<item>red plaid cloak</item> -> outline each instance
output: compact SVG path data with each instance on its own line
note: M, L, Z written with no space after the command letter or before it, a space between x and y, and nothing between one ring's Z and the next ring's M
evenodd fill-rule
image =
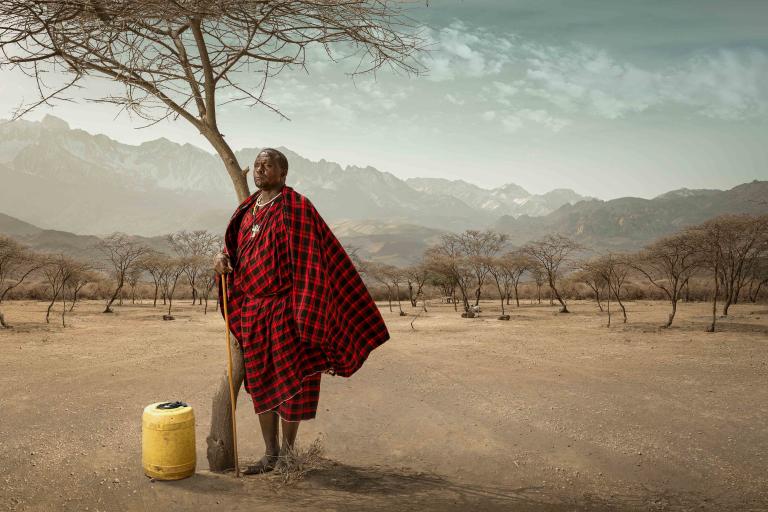
M300 341L321 349L327 360L326 373L349 378L361 367L371 352L390 338L382 316L347 253L310 201L287 185L282 190L283 217L289 236L289 251L293 273L291 295L294 318ZM251 208L258 194L253 194L239 206L231 218L225 234L225 247L233 268L236 267L238 228L243 214ZM233 285L233 275L227 275L230 330L234 333L240 332L242 295Z

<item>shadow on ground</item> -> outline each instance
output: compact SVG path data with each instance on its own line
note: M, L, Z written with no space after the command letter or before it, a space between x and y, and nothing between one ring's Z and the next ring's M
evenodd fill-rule
M325 510L352 511L467 511L566 512L579 511L645 511L722 510L722 504L716 505L705 498L692 494L650 492L636 496L618 495L604 497L587 494L572 496L544 487L502 487L477 485L454 481L433 473L413 471L407 468L391 468L380 466L355 466L329 461L326 467L312 471L301 481L293 485L276 489L270 486L266 476L250 476L237 480L230 475L204 473L175 484L189 492L215 495L236 499L240 504L243 498L252 497L271 504L277 510L310 507Z

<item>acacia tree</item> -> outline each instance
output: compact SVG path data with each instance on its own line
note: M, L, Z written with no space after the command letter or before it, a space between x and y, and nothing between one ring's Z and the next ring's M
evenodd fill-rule
M45 260L39 257L25 246L6 236L0 235L0 305L9 292L21 284L23 281L36 272L44 265ZM10 327L0 309L0 327L6 328Z
M77 302L80 291L88 284L97 280L97 277L92 270L91 265L82 262L81 265L68 281L67 286L65 291L69 292L71 300L69 311L72 312Z
M464 312L469 312L469 306L468 289L475 275L471 267L468 262L467 257L463 250L463 245L459 236L455 234L445 234L441 236L440 243L435 246L428 249L425 253L425 257L430 267L436 269L445 275L450 276L450 280L458 287L461 294Z
M602 272L596 260L591 260L580 264L580 270L573 276L575 281L585 283L593 292L600 312L604 311L601 300L600 293L607 285Z
M583 280L591 279L596 287L592 289L596 291L603 287L607 287L608 291L608 328L611 324L610 298L612 294L622 310L623 318L623 323L627 323L627 317L626 308L622 300L622 290L629 274L629 268L626 262L626 257L612 253L608 253L592 260L583 265L583 272L587 273L589 277L582 276Z
M417 300L421 297L424 286L429 276L429 268L423 263L419 263L402 269L403 280L404 279L408 287L409 299L413 308L417 307Z
M265 0L254 2L222 0L180 2L108 0L4 0L0 5L0 64L20 69L36 80L40 99L19 109L16 118L42 103L71 98L72 89L83 85L85 78L99 78L124 85L124 90L95 100L118 106L152 123L168 118L183 119L196 128L208 141L222 159L240 201L249 196L249 187L232 151L218 125L217 106L238 101L280 111L262 98L268 81L286 69L305 69L308 49L324 49L332 60L337 58L333 50L339 46L358 59L354 75L376 70L386 65L408 72L420 71L411 56L424 45L415 34L402 2L383 0ZM43 79L52 70L67 78L63 83L52 84Z
M530 242L523 247L522 251L536 262L546 279L553 294L561 305L560 313L569 313L565 301L557 287L559 279L561 278L563 264L567 262L572 254L582 248L579 244L565 236L559 234L555 234L536 241Z
M532 261L519 250L506 253L500 257L499 262L503 278L505 283L509 283L509 285L505 284L506 303L509 305L510 297L510 284L514 294L517 308L520 308L519 295L519 284L522 276L525 272L530 270L533 265Z
M711 272L713 284L712 305L712 319L710 324L707 328L707 332L715 332L716 328L718 298L720 294L720 285L721 270L723 263L723 240L724 236L723 229L724 225L716 220L718 219L713 219L699 226L692 227L686 230L687 236L691 241L697 251L698 265L701 268Z
M211 259L221 246L221 237L204 230L190 231L183 230L176 233L167 235L166 239L178 256L185 260L184 273L192 291L192 305L198 302L202 305L202 297L199 296L198 281L201 275L209 273Z
M96 246L102 253L108 261L108 265L107 269L115 280L116 284L115 290L108 301L103 313L113 313L111 307L114 302L122 291L125 283L127 274L137 266L142 257L148 253L149 249L126 235L121 233L114 233L99 241Z
M627 259L627 264L647 278L652 285L663 291L671 302L672 310L664 327L667 328L671 326L675 316L678 302L683 288L698 268L699 264L697 247L694 240L686 233L678 233L658 240L649 245L642 251L636 255Z
M494 280L495 284L496 284L501 306L501 314L498 318L501 320L509 320L510 316L506 314L504 306L505 299L509 296L511 281L505 270L502 258L492 258L488 257L486 261L487 270Z
M165 256L158 252L150 249L137 263L140 268L151 276L154 286L153 303L153 307L157 306L158 293L167 268L165 264Z
M164 296L168 298L168 311L164 318L168 320L173 320L172 312L173 298L179 279L186 270L186 260L183 258L174 258L166 257L163 262L164 268L163 276L161 281L161 285L163 289Z
M762 287L768 284L768 253L766 253L757 258L749 273L749 282L748 297L750 301L754 303L757 302Z
M66 257L60 254L59 255L48 257L45 264L42 268L42 272L44 279L50 291L50 297L51 301L48 306L46 313L46 323L49 323L49 319L51 311L57 299L61 297L62 305L62 311L61 316L62 326L65 327L66 301L66 289L76 275L86 271L87 265Z
M130 289L131 297L131 303L135 305L135 291L144 271L138 264L132 267L126 274L126 281Z
M241 203L251 194L243 171L218 124L217 106L242 100L251 106L261 105L281 115L279 109L263 100L267 83L285 69L305 69L309 48L325 50L332 61L339 60L334 50L341 46L344 54L358 61L351 75L375 71L385 66L409 73L421 70L412 57L425 46L406 15L407 3L396 0L264 0L250 3L237 0L213 0L205 2L102 0L5 0L0 3L0 64L20 69L36 80L40 99L17 110L17 118L38 105L58 99L70 99L69 93L87 78L100 78L124 86L123 90L95 99L121 108L153 124L166 119L184 119L205 137L220 157ZM208 438L208 456L210 469L218 471L234 466L228 378L224 374L214 395L211 432ZM245 375L239 344L233 343L236 353L233 372L237 392ZM51 69L68 77L63 83L49 84L43 79Z
M460 248L466 259L466 262L472 271L476 282L475 299L475 305L477 306L480 300L482 287L489 273L492 259L501 249L508 237L507 235L490 231L467 230L457 236L457 238Z
M728 315L729 307L738 301L740 293L749 277L751 270L758 262L761 256L768 251L768 216L736 215L723 215L707 223L712 236L717 231L716 239L720 251L718 271L724 294L723 315ZM719 227L714 227L715 222Z

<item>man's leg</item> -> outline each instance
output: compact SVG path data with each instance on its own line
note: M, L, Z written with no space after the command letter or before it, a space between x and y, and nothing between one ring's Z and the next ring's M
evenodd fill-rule
M294 448L294 444L296 439L300 421L291 421L281 420L282 436L282 447L280 450L280 455L285 455Z
M247 467L243 472L245 474L253 474L264 473L273 470L277 460L280 451L279 440L279 418L276 412L271 411L257 415L259 420L265 445L265 456L255 464Z

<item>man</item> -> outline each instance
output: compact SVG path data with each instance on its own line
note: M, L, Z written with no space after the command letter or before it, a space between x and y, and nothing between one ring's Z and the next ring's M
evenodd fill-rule
M246 468L245 474L263 473L273 469L279 457L293 448L300 420L313 419L316 414L322 373L349 377L360 368L372 350L389 339L389 334L379 311L346 252L309 200L285 184L289 164L284 153L268 147L259 153L254 164L253 177L257 192L241 204L232 216L225 234L225 249L214 258L214 269L227 275L230 330L239 342L243 352L245 371L244 385L251 397L259 420L266 448L264 457L255 464ZM279 442L279 422L282 428L282 449Z

